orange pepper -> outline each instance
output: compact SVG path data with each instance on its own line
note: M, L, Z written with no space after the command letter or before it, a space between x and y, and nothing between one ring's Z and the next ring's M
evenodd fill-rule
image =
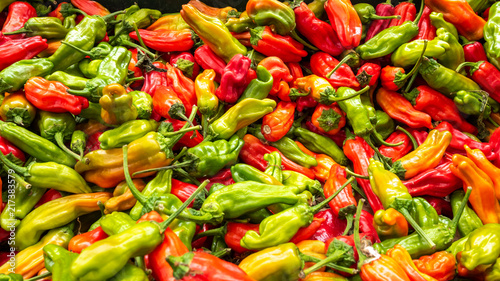
M336 103L328 106L323 104L318 104L315 109L312 115L311 120L313 124L319 131L328 135L335 135L345 126L346 122L345 114Z
M401 267L407 274L411 281L436 281L436 279L421 272L418 269L413 262L411 257L407 250L402 246L397 244L393 248L388 250L387 255L393 258Z
M469 146L465 145L465 149L467 153L467 157L473 161L478 167L480 169L484 172L489 176L493 183L494 188L497 200L500 200L500 169L498 168L489 161L481 150L477 149L470 149Z
M321 241L317 240L304 240L296 244L301 253L321 259L325 259L326 258L325 251L325 243ZM315 264L314 262L306 262L303 269L309 268ZM324 272L326 269L326 267L323 267L316 271L319 272Z
M455 276L456 264L456 260L454 255L445 251L441 251L433 254L429 256L423 256L418 259L413 261L418 270L428 275L433 277L439 281L446 281L451 280Z
M286 135L292 126L294 121L294 116L296 104L294 102L290 102L281 101L277 105L274 111L264 116L262 123L261 131L264 137L268 141L273 142L277 141Z
M404 268L401 268L397 261L387 255L381 255L380 257L373 260L368 263L366 263L361 267L361 271L360 276L363 281L383 281L387 280L396 281L411 281L405 272Z
M316 158L318 165L314 167L311 167L311 169L319 181L324 182L328 179L330 172L332 166L337 164L330 156L323 154L317 154L307 149L304 145L297 141L295 141L299 148L305 153Z
M374 216L373 225L377 232L380 238L385 239L401 237L408 235L408 223L402 214L396 210L392 208L388 208L386 211L382 209L375 212Z

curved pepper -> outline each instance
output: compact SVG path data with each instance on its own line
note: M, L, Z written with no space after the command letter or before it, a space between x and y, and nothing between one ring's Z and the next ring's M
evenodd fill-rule
M110 213L123 211L131 209L136 203L137 201L128 187L125 181L123 181L117 185L113 192L113 197L108 200L104 204L105 207L104 212L106 214L110 214ZM142 191L146 185L144 181L140 179L135 179L133 181L138 190Z
M211 47L204 45L195 50L194 54L195 60L203 69L213 69L216 74L215 81L219 83L225 67L227 63L209 48Z
M424 273L434 278L439 281L444 281L451 280L455 276L456 264L455 256L445 251L440 251L428 256L423 256L416 260L412 260L420 272Z
M267 57L260 61L258 65L265 67L271 74L273 79L273 85L269 93L274 96L278 97L284 101L290 101L289 92L289 87L288 83L292 81L293 77L291 74L289 69L284 62L280 58L276 57Z
M152 131L156 131L159 125L155 120L131 120L121 125L117 128L110 130L106 131L99 136L99 140L101 149L107 149L118 148L135 140L143 136Z
M22 60L16 62L4 69L0 73L0 87L1 91L14 92L22 88L27 81L32 77L39 76L44 76L50 73L51 70L53 70L54 65L49 59L43 58L38 59Z
M181 70L168 64L166 66L168 70L166 75L167 77L167 82L168 86L172 87L172 88L177 95L182 101L186 109L186 114L189 115L192 113L192 109L194 105L196 105L197 98L195 92L195 86L193 81L185 76Z
M467 206L466 206L459 221L458 225L458 229L462 238L468 235L474 230L483 226L483 224L481 220L473 210ZM464 195L464 191L455 191L451 196L451 205L453 213L456 213L463 200Z
M172 14L168 14L161 17L156 21L154 23L147 27L147 30L156 30L160 29L175 30L180 30L184 29L189 28L189 25L185 22L180 14L181 13L174 13Z
M277 105L274 111L264 116L262 123L261 131L264 137L267 141L274 142L278 141L286 135L292 126L293 122L293 118L295 110L295 103L291 102L287 102L281 101Z
M483 152L479 149L471 149L468 145L464 145L465 150L467 153L467 157L473 161L478 167L480 169L488 175L492 181L497 199L500 199L500 169L494 165L488 160Z
M68 250L75 253L80 253L81 251L97 241L107 238L108 236L103 230L101 226L99 226L93 230L74 236L69 242L68 246Z
M12 122L20 126L29 127L34 120L36 115L37 107L32 104L22 93L14 93L5 97L2 102L0 106L0 116L3 121Z
M227 103L235 103L242 94L246 86L246 78L251 62L249 58L239 54L233 56L225 67L221 78L221 82L215 93L220 100Z
M396 210L392 208L388 208L387 210L379 210L375 212L374 217L373 224L376 230L378 235L383 239L387 239L401 237L408 235L408 224L406 220L402 214Z
M442 65L451 69L457 69L458 66L465 61L463 48L456 37L445 29L443 28L438 28L436 34L439 39L449 43L450 48L442 55L438 57L438 60Z
M160 29L158 30L151 30L139 29L139 34L142 40L146 46L154 50L162 52L187 51L191 49L194 45L194 41L191 29L173 30ZM128 34L133 39L138 40L137 32L133 31Z
M422 38L411 42L405 43L400 46L395 50L391 56L391 60L393 65L399 67L408 67L415 64L418 60L423 51L424 46L425 42ZM451 48L449 43L438 38L432 40L428 40L424 55L428 57L440 57Z
M0 70L2 70L16 62L20 60L30 59L39 54L48 48L46 40L38 36L25 39L18 39L10 40L0 45ZM22 1L17 3L23 3Z
M418 25L419 29L419 32L417 36L412 39L415 40L419 40L423 39L425 40L429 40L429 41L434 39L436 35L436 27L434 27L431 23L430 15L432 11L428 6L425 6L423 13Z
M219 104L219 100L215 93L215 88L214 81L216 74L213 69L205 69L201 74L196 77L195 84L195 91L197 98L197 105L201 113L208 118L209 118L216 114Z
M141 89L141 91L145 92L151 96L153 98L156 91L156 89L160 86L168 86L166 74L167 73L154 70L151 71L147 72L146 72L144 76L145 77L143 86ZM154 62L153 64L156 68L163 69L167 69L166 65L160 62Z
M340 0L335 0L333 1L328 1L325 5L325 9L333 29L337 34L339 38L340 42L345 49L350 49L354 48L358 46L360 42L362 33L362 24L360 19L353 6L350 1Z
M383 254L376 259L364 264L361 268L361 273L360 273L362 281L377 280L405 281L410 281L409 277L408 277L403 268L400 267L397 261L389 256Z
M273 86L274 79L270 72L262 65L257 65L256 72L257 78L250 81L250 82L237 102L238 102L246 98L252 98L261 99L266 98L271 91Z
M4 33L17 30L17 29L22 28L26 21L33 17L37 17L37 13L34 7L28 3L24 2L17 1L9 5L9 10L2 29L1 32ZM25 36L21 35L12 35L7 38L16 39L21 39Z
M335 89L330 85L329 81L324 78L320 77L316 75L311 75L297 78L293 83L294 87L300 91L305 93L316 101L323 104L329 105L334 102L336 97L335 93ZM295 93L291 93L290 96L293 97ZM299 93L298 95L303 96Z
M477 229L470 234L465 246L464 251L461 252L461 256L458 261L460 266L464 266L467 270L471 271L482 265L490 265L494 263L500 254L500 237L499 235L500 225L492 223L493 224L487 224Z
M464 146L466 145L472 149L479 149L485 154L487 159L491 159L495 158L492 146L488 143L479 142L471 138L457 129L453 128L450 123L444 121L434 128L437 130L442 131L447 131L452 134L452 138L451 142L449 146L454 149L465 152Z
M399 245L395 245L394 247L387 252L387 255L394 259L401 267L412 281L436 281L436 279L424 273L420 272L412 260L411 256L405 248Z
M40 36L47 39L62 39L66 36L69 31L62 23L60 19L53 17L35 17L28 19L22 28L8 32L2 32L6 35L25 33L27 37Z
M354 88L359 87L359 83L356 78L352 70L348 65L344 64L339 67L334 73L330 75L331 72L340 62L330 55L326 53L322 52L317 52L312 55L310 61L311 69L313 73L319 76L327 79L331 86L335 88L342 87L349 87Z
M288 6L281 2L274 0L259 1L257 0L249 0L246 5L246 11L248 15L257 25L261 26L274 25L278 34L282 35L286 35L290 33L295 27L295 15L292 9Z
M403 144L395 147L392 147L383 145L378 148L381 154L392 159L393 163L399 159L409 153L413 149L412 144L410 138L404 133L400 131L396 131L391 134L385 141L389 143L398 143L403 142Z
M267 56L275 56L280 58L285 62L297 62L301 61L303 57L307 56L307 52L303 50L304 46L298 42L294 40L291 36L285 36L274 34L268 26L263 27L257 27L250 30L251 37L250 42L253 48L257 51Z

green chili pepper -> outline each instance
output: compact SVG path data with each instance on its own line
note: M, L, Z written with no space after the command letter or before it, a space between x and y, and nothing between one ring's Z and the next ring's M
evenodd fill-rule
M88 78L94 78L96 77L98 73L98 69L102 61L103 60L96 59L98 60L92 60L89 58L85 58L87 59L84 59L78 63L78 66L83 75Z
M152 119L148 120L132 120L124 123L118 127L114 129L106 131L99 137L99 140L101 149L108 149L117 148L129 143L145 135L149 132L155 131L158 129L159 123Z
M144 9L144 8L136 11L129 15L125 14L125 15L121 23L121 26L119 30L115 30L115 37L109 43L113 43L115 38L116 38L123 34L128 34L130 31L134 30L134 26L139 29L148 27L150 25L161 17L161 12L157 10L151 9ZM131 11L136 9L134 7Z
M111 236L112 235L118 234L123 232L131 227L136 224L136 221L132 219L129 215L123 212L114 212L105 216L104 216L100 222L100 225L105 233Z
M439 223L439 216L436 211L434 207L423 198L417 197L412 199L412 203L410 206L409 211L411 215L420 227L432 227Z
M401 18L401 16L380 16L376 14L376 10L375 9L371 4L365 3L359 3L354 5L354 7L363 25L368 25L374 20L381 20L386 19Z
M470 233L461 257L460 262L464 267L471 271L480 265L488 265L493 264L500 255L500 224L487 224Z
M458 40L459 36L457 30L454 25L450 23L445 20L443 14L441 13L432 12L429 16L432 24L436 29L443 28L450 33Z
M134 106L137 110L139 119L149 119L152 113L153 104L151 95L141 91L133 91L128 93L133 97L133 104Z
M113 48L113 46L106 42L101 42L95 47L88 51L80 48L79 47L67 42L63 41L62 43L65 45L70 47L81 53L86 55L87 56L92 60L101 60L105 58L105 57L109 55Z
M84 90L86 83L90 80L85 78L68 74L68 73L61 71L57 71L53 73L44 78L50 81L57 81L62 83L66 86L72 89L79 90Z
M44 76L50 73L54 66L54 65L49 59L45 58L41 58L39 59L21 60L11 65L4 69L0 73L0 91L3 92L7 91L12 92L16 91L22 88L29 78L36 76Z
M111 278L106 280L109 281L148 281L149 279L144 270L130 263L127 263L118 273Z
M69 31L62 23L60 19L55 17L33 17L28 19L24 25L24 27L15 31L3 33L6 35L14 34L27 33L27 37L40 36L47 39L61 39L65 37Z
M272 0L274 1L268 1L261 3L258 5L253 5L247 9L248 16L258 25L261 26L273 25L275 28L277 33L281 35L286 35L290 33L295 27L295 15L293 9L285 4L278 1Z
M436 32L437 38L446 42L449 43L450 48L442 55L438 57L438 61L444 66L451 69L456 69L461 63L465 62L465 58L463 49L462 45L458 42L458 38L453 35L444 28L439 28Z
M281 185L281 182L272 176L263 172L256 168L250 165L239 163L231 166L231 172L233 180L236 182L253 181L266 184Z
M481 90L476 91L458 91L453 99L456 105L460 112L471 115L483 115L484 118L488 118L493 110L492 111L492 106L498 108L498 103L489 97L486 100L487 93Z
M82 72L80 70L78 66L78 63L75 63L64 70L66 73L71 75L80 77L84 78L84 76Z
M494 265L490 267L486 270L485 279L483 280L488 281L500 280L500 258L498 258L494 264Z
M478 216L471 208L466 205L458 224L458 229L461 236L463 237L468 235L475 230L483 226L482 222ZM452 210L455 214L460 206L463 200L465 193L461 190L459 190L454 192L451 196L451 202Z
M263 99L267 97L272 88L273 84L273 78L270 72L263 66L259 65L256 69L257 78L252 80L244 91L240 98L238 99L237 103L247 98Z
M241 33L247 31L248 31L252 28L256 27L256 25L253 21L248 15L246 11L244 11L238 16L240 17L228 17L227 21L226 21L225 25L228 29L230 32Z
M462 252L465 248L465 244L466 244L470 234L468 235L463 237L458 240L457 240L451 244L451 245L446 251L451 253L455 256L460 252Z
M500 57L500 41L497 34L500 27L500 6L498 3L494 3L490 8L489 13L488 20L485 25L483 31L486 44L484 45L485 49L488 59L493 58L489 61L496 66L498 65L498 60Z
M281 156L279 152L276 151L263 155L263 159L268 162L268 165L264 172L264 173L269 175L271 176L281 183L283 181L283 177L281 165Z
M75 130L71 136L71 140L70 147L72 151L79 154L80 158L82 158L85 151L87 139L87 135L82 131L78 130Z
M276 105L275 100L267 99L260 100L252 98L248 98L238 103L225 112L221 117L210 124L209 129L214 137L224 139L228 139L240 129L249 125L261 118L265 115L273 111Z
M334 141L329 138L312 132L303 128L299 127L295 128L293 132L299 142L300 142L310 150L317 153L322 153L327 155L333 158L335 162L341 165L347 165L348 161L342 150Z
M410 66L416 64L423 50L425 44L425 40L420 39L414 41L403 44L392 54L391 59L394 66L401 67L405 68ZM450 45L448 42L441 40L437 37L430 41L429 40L425 51L424 56L431 57L439 57L441 56L450 49Z
M76 162L75 158L66 153L55 144L48 140L28 130L13 123L0 121L0 135L13 143L22 150L42 162L54 162L68 166L73 167Z
M389 135L393 133L395 129L395 125L394 121L388 114L383 111L379 110L376 110L375 115L376 113L376 119L375 128L376 132L380 135L382 139L386 139Z
M90 120L96 120L103 124L107 125L106 124L102 118L101 115L102 108L100 104L99 103L89 102L89 107L86 108L82 110L79 116Z
M76 14L73 14L73 15L65 17L63 21L63 25L67 30L74 28L76 25Z
M301 173L289 170L285 170L282 172L283 176L283 184L290 187L294 193L298 194L303 192L307 190L314 194L322 193L322 187L320 182L316 180L313 180L306 176Z
M78 257L77 253L70 252L63 247L58 245L53 244L49 244L43 247L44 256L44 260L45 266L48 271L52 273L52 280L57 281L57 280L78 281L75 277L71 275L70 271L71 263Z
M22 275L13 273L6 274L2 273L1 275L0 273L0 281L24 281L24 279Z
M76 123L74 117L69 113L56 113L44 111L39 111L39 118L37 123L41 136L51 141L55 141L59 147L69 154L74 156L76 159L80 159L74 152L70 150L65 146L64 142L70 140L73 133L75 129Z
M153 179L147 183L142 192L142 195L149 198L154 194L158 196L169 194L171 190L171 186L172 170L163 170L159 171ZM137 202L130 212L130 216L135 220L137 220L146 212L143 212L143 206L138 200Z
M196 223L179 219L175 219L169 227L171 228L174 233L176 233L176 234L186 247L190 250L192 249L192 242L193 238L196 233L197 227ZM175 200L175 197L174 199L175 203L174 204L175 209L177 210L182 205L182 201L180 201L180 199Z

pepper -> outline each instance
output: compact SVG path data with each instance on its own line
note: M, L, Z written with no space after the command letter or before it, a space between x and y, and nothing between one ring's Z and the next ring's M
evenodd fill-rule
M2 122L0 124L0 135L9 141L16 144L23 151L43 162L54 162L71 167L75 166L75 159L66 153L53 143L38 135L11 122Z
M359 87L359 83L356 78L350 67L346 64L342 64L332 75L331 73L338 65L340 62L330 55L326 53L322 52L317 52L311 56L310 63L311 69L314 74L327 79L333 88L344 87L348 87L355 88Z
M455 276L456 264L455 256L445 251L440 251L428 256L423 256L416 260L412 260L420 272L424 273L434 278L439 281L444 281L451 280Z
M392 20L386 19L377 19L372 22L372 23L367 31L367 33L365 39L367 41L380 32L388 27L391 21ZM380 3L376 6L375 10L377 15L380 16L390 16L394 15L394 8L390 2L391 1L387 1L384 3Z
M457 29L456 29L455 25L452 24L446 21L442 13L432 12L429 16L432 24L436 29L443 28L447 31L449 32L457 39L459 38Z
M418 35L413 38L413 42L415 40L433 40L436 36L436 27L431 24L431 20L430 16L432 11L428 6L425 6L421 17L418 25L419 31Z
M304 96L310 97L316 101L323 104L329 105L333 103L336 99L335 90L325 78L320 77L316 75L308 75L310 76L300 77L294 80L294 88L291 89L290 97ZM304 94L300 93L304 91Z
M46 80L51 81L57 81L72 89L74 89L81 90L85 88L85 86L89 79L68 74L62 71L57 71L45 77Z
M36 107L21 93L14 93L5 97L2 102L0 106L0 116L3 120L8 122L12 122L20 126L29 127L34 120L36 115Z
M156 91L156 89L160 86L167 86L167 80L166 73L162 71L159 71L162 69L167 69L166 65L160 62L155 62L154 61L153 66L160 69L157 71L155 70L145 72L144 78L145 77L143 86L141 90L141 91L145 92L151 96L153 98Z
M498 263L499 259L498 258L494 265L487 269L485 276L485 280L488 281L492 281L499 277L500 272L499 271L499 266L500 264Z
M18 159L22 162L26 162L26 158L23 152L6 139L0 136L0 151L9 158L9 157L13 156ZM17 159L11 159L16 163ZM11 156L8 155L11 154Z
M187 133L175 144L173 149L176 150L183 147L184 146L189 147L193 147L199 144L204 141L202 134L196 131L191 131ZM184 125L189 124L185 121L184 121L172 119L164 122L168 123L172 123L174 130L178 130L182 128ZM196 122L193 123L196 124Z
M233 135L228 141L224 140L218 140L213 142L209 141L205 141L194 147L188 149L183 160L191 164L185 169L190 175L197 178L207 176L213 176L223 168L227 166L235 164L239 154L245 142L236 135Z
M471 115L482 116L486 118L492 113L492 106L496 106L495 101L488 97L486 104L482 101L486 101L486 92L482 91L458 91L453 99L456 105L460 112Z
M267 141L274 142L278 141L286 135L292 126L293 122L293 117L295 110L295 103L291 102L280 101L274 111L264 116L263 118L261 130L262 134Z
M143 196L149 197L154 193L160 196L171 193L172 185L171 179L172 177L172 170L163 170L158 172L156 176L150 181L147 184L144 188L142 192ZM143 205L139 202L137 202L130 212L130 216L135 220L140 218L142 214Z
M340 42L345 49L350 49L354 48L358 46L360 42L362 33L362 25L361 20L358 15L353 5L348 1L338 0L333 1L328 1L325 5L325 9L333 29L337 34L339 38Z
M25 33L28 37L39 36L43 38L50 39L62 39L66 36L69 31L63 24L61 20L55 17L33 17L28 19L24 25L24 26L18 29L7 32L3 32L5 35Z
M467 157L473 161L478 167L480 169L488 175L492 181L495 190L495 194L500 193L500 182L498 177L500 170L488 160L483 152L479 149L471 149L468 145L464 145L465 150L467 153ZM498 200L499 197L500 199L500 195L496 195Z
M457 67L465 61L464 52L462 47L458 40L453 34L449 32L444 28L438 28L436 34L439 39L449 43L450 48L442 55L437 60L444 66L451 69L457 69ZM461 71L456 71L459 72Z
M297 62L301 61L303 57L307 56L307 52L303 50L304 46L295 40L290 36L283 36L272 32L269 26L262 27L262 26L250 30L251 37L250 42L253 48L257 51L267 56L274 56L278 57L285 62Z
M323 156L314 156L308 153L316 154L309 151L305 153L304 149L308 150L300 144L300 146L295 142L291 139L286 136L275 142L269 144L275 147L287 158L291 160L304 167L313 169L318 165L318 161L314 158L321 159L329 158L333 163L334 161L328 156L323 154Z
M148 94L144 92L140 91L133 91L128 93L132 96L132 103L133 105L136 109L138 113L137 119L149 119L151 116L153 108L152 99L152 97Z
M195 61L194 57L191 53L187 52L182 52L172 56L170 58L170 64L179 69L188 77L192 79L197 77L199 73L199 66Z
M43 76L47 74L52 70L54 66L52 62L48 59L44 58L40 58L40 59L22 60L16 62L4 69L0 73L0 87L1 91L14 92L22 88L28 79L35 76Z
M284 62L280 58L276 57L268 57L261 60L258 65L265 67L271 74L273 78L273 85L269 93L274 96L276 96L280 99L284 101L291 101L289 95L290 92L288 83L292 81L293 77L291 74L289 69Z
M404 133L400 131L396 131L391 134L386 140L386 142L391 143L398 143L403 142L403 145L392 147L382 145L379 148L380 153L385 156L391 158L393 162L397 161L399 159L409 153L412 149L412 142L408 136Z
M222 59L215 53L211 50L209 46L203 45L195 50L194 54L196 62L204 69L213 69L216 74L215 81L219 83L225 67L226 65L225 61Z
M394 248L390 249L387 253L388 256L393 258L400 266L406 273L411 280L419 280L436 281L436 279L420 271L419 270L414 263L409 253L403 247L399 245L395 245Z
M310 169L314 172L315 176L319 181L324 182L326 181L329 175L331 167L336 163L332 158L325 154L317 154L309 150L299 142L297 141L295 142L298 147L303 153L312 157L316 159L316 165ZM310 164L314 164L314 161L313 163Z
M97 76L99 67L102 62L100 59L90 60L90 58L86 58L81 61L78 64L79 69L83 74L86 78L94 78Z
M375 212L374 216L373 225L376 230L378 235L383 239L387 239L401 237L408 235L408 224L406 220L402 214L396 210L392 208L388 208L387 210L379 210Z
M488 59L483 46L481 43L477 42L469 42L463 46L465 61L470 62L472 62L487 61Z
M0 51L1 57L0 70L2 70L16 62L21 60L25 60L30 59L39 54L48 48L46 40L38 36L24 39L18 39L10 40L0 45ZM18 3L24 3L23 1Z
M498 244L499 239L498 234L499 224L488 224L477 229L470 234L464 249L461 253L461 257L458 259L460 271L460 265L471 271L482 265L489 265L494 263L500 254Z
M155 112L159 115L168 119L178 119L187 120L186 113L186 109L182 101L175 92L170 86L160 86L155 92L153 99L153 108Z
M49 271L53 280L61 280L64 278L69 281L77 280L70 274L69 270L71 263L77 258L78 254L70 252L63 247L52 244L48 244L43 249L44 255L45 269Z
M3 25L1 32L4 33L16 30L23 27L23 26L27 20L33 17L36 17L37 15L36 9L28 3L24 2L17 1L9 5L9 9L7 17ZM7 36L12 39L20 39L24 37L21 35Z
M470 63L466 62L459 66L457 70L459 71L462 67L466 66L470 66L470 73L473 80L481 86L481 88L488 92L489 96L496 101L500 101L500 95L498 95L498 91L500 88L500 84L496 82L500 75L500 71L494 66L490 63L486 61L480 61L476 63Z
M239 54L246 55L247 49L233 37L223 22L216 18L203 14L193 6L190 4L185 4L180 13L183 18L186 22L215 54L222 58L226 63L229 62L234 55Z
M151 30L152 31L161 29L172 30L180 30L184 29L189 28L189 25L186 23L184 21L180 14L181 13L171 13L173 14L168 14L164 15L152 24L147 27L147 30Z
M235 103L243 92L246 86L246 76L248 71L250 67L251 61L250 59L240 54L237 54L233 56L225 67L221 78L221 82L219 86L215 92L216 96L222 101L228 103Z
M139 29L138 32L142 40L146 46L154 50L162 52L187 51L191 49L195 45L195 40L190 29L174 30L168 30L164 29L154 30ZM136 32L133 31L128 34L132 39L137 40L139 38Z
M322 51L334 56L340 55L340 54L344 49L337 35L334 31L331 25L319 19L312 10L308 6L305 2L301 2L298 6L294 8L296 28L307 40Z
M82 109L88 108L88 100L85 98L71 95L66 92L67 87L62 83L55 81L49 81L39 77L31 77L26 83L24 88L26 97L29 101L39 109L42 110L59 113L65 112L69 112L75 115L80 114Z
M254 122L269 113L272 112L276 105L276 102L270 99L259 100L252 98L247 98L238 103L225 112L222 116L209 125L209 130L212 135L218 138L224 139L228 139L240 129Z
M467 206L466 206L459 221L458 228L461 236L464 237L468 235L475 230L483 226L483 224L481 220L473 210ZM463 200L464 194L466 194L462 191L455 191L451 196L451 204L453 212L456 213Z
M80 9L86 13L86 14L93 15L105 16L109 14L110 14L108 10L98 2L94 1L86 0L72 0L71 3L72 4L79 9Z
M400 46L395 50L391 56L391 60L394 66L401 67L405 68L410 66L416 64L420 56L424 51L425 39L419 39L411 42L405 43ZM447 41L441 40L438 36L432 40L428 40L425 50L424 56L431 57L435 57L439 58L445 54L451 47Z
M116 83L105 86L102 90L102 96L99 100L99 104L102 106L101 113L101 117L103 120L105 122L112 125L120 125L128 121L136 119L138 115L137 109L132 104L133 100L132 96L128 93L126 91L124 87Z
M117 128L110 130L104 132L99 138L100 145L101 149L107 149L118 148L135 140L142 137L148 133L152 131L156 131L159 125L157 121L151 120L131 120L121 125Z
M274 78L268 70L262 65L257 65L256 72L257 78L252 79L242 94L237 102L238 102L246 98L251 98L262 99L266 98L271 91L273 87Z
M68 250L72 252L79 253L84 249L91 245L92 244L100 240L107 238L108 236L103 230L101 226L98 227L85 233L82 233L73 237L69 242L68 246Z

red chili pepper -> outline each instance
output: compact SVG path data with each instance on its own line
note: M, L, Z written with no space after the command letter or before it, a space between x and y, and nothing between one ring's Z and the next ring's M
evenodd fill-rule
M60 11L63 4L67 4L67 2L60 2L55 9L49 13L48 14L47 16L52 17L56 17L62 21L60 22L63 22L65 17L62 15Z
M462 66L470 66L470 73L473 80L478 83L481 88L488 92L491 98L498 102L500 101L500 71L493 65L486 60L485 61L473 62L467 62L462 64L459 68Z
M290 71L281 58L275 57L268 57L262 60L259 64L267 69L271 74L273 78L273 86L270 92L271 95L276 96L285 101L291 101L288 96L290 91L288 82L289 83L293 80L293 76L291 75Z
M142 91L147 93L154 98L154 94L156 90L159 86L166 86L168 85L167 81L167 77L165 72L163 72L152 70L154 71L146 72L144 75L145 79L143 80L144 82L143 86L141 90ZM154 66L160 69L167 69L166 65L160 62L154 62L153 65Z
M476 127L467 122L460 114L454 102L444 95L428 86L423 85L416 88L411 92L412 95L416 95L414 102L414 108L428 114L435 121L447 121L460 130L470 133L475 134L477 131ZM499 73L499 80L500 78L500 71Z
M318 104L315 109L312 115L311 120L312 124L321 132L331 136L335 135L345 126L346 122L345 114L336 103L330 105Z
M465 61L470 62L488 61L486 53L483 46L480 42L473 42L463 45L465 60Z
M398 26L402 24L406 21L414 21L416 16L416 8L414 4L410 2L404 2L400 3L396 6L394 11L394 15L398 15L402 17L399 19L392 19L388 27Z
M162 86L157 89L153 97L153 110L163 117L169 119L177 119L181 118L176 115L179 111L184 114L186 110L182 101L170 86L165 86L167 87Z
M137 61L138 63L137 52L138 52L136 48L132 48L134 49L129 49L132 55L131 58L128 68L129 71L133 71L134 73L134 77L141 77L144 75L143 74L142 70L138 67L136 67ZM142 86L144 82L144 80L136 80L138 81L134 81L130 86L132 88L138 88Z
M194 192L197 188L197 186L193 184L187 183L174 179L172 179L172 183L171 194L172 194L176 196L183 202L185 202ZM193 200L188 207L192 207L194 202Z
M162 52L187 51L194 47L194 42L192 34L190 29L176 30L171 30L161 29L152 31L144 29L139 29L139 33L145 45L150 48ZM133 40L138 40L137 32L133 31L128 34Z
M315 46L321 50L333 56L340 55L344 49L337 35L331 25L317 18L305 2L301 2L294 10L297 30Z
M425 200L429 202L430 205L434 207L434 208L438 214L439 215L443 215L452 219L453 215L451 204L449 201L447 201L440 197L428 196L422 196Z
M307 52L304 50L304 46L300 43L295 40L290 36L283 36L273 32L269 26L259 27L252 29L250 42L253 48L257 51L267 56L274 56L278 57L285 62L297 62L301 61L303 57L307 56Z
M199 73L200 68L198 64L196 62L194 57L191 53L187 52L182 52L180 53L171 55L170 59L169 60L170 64L181 70L186 76L187 77L192 79L197 77Z
M309 238L312 240L318 240L324 242L328 241L330 238L335 237L342 235L347 225L346 221L339 218L335 215L332 209L328 209L319 212L313 216L316 218L320 218L324 219L317 231Z
M318 103L313 97L309 96L303 96L301 97L300 97L296 100L297 108L298 111L301 112L305 109L315 107Z
M434 27L431 23L430 18L430 14L432 11L429 7L425 6L418 24L418 28L419 32L417 36L416 36L411 40L433 40L436 36L436 27Z
M352 70L348 65L344 64L341 66L328 78L327 76L338 64L340 62L330 55L326 53L322 52L317 52L312 55L310 61L311 69L314 74L327 79L334 88L343 87L358 88L359 84Z
M334 164L330 170L329 176L324 186L324 193L326 198L327 198L334 194L341 186L347 182L345 170L338 164ZM353 195L351 185L349 184L332 200L329 203L329 205L332 209L336 216L338 216L341 209L354 205L357 206L357 202Z
M290 102L280 101L277 105L273 112L268 114L263 117L261 131L264 137L268 141L273 142L277 141L286 135L289 131L293 124L294 120L294 116L296 104L294 102Z
M292 83L298 78L304 77L301 65L298 63L293 62L289 62L285 64L288 68L293 78L291 82L289 84L290 86L294 84Z
M61 193L58 191L53 189L49 189L40 199L34 207L35 208L36 208L46 203L56 199L62 197Z
M312 235L314 235L321 226L322 224L326 219L324 218L314 217L312 223L305 227L300 228L290 241L292 243L296 244L304 240L306 240L310 239Z
M182 71L174 67L169 64L166 65L168 71L166 75L167 77L167 83L174 91L181 100L184 105L186 109L186 114L188 117L191 113L193 105L197 105L197 98L195 92L194 86L194 82L183 74Z
M419 130L411 128L406 129L410 132L417 142L418 145L421 145L426 139L428 135L428 132L425 130Z
M210 190L211 186L216 183L219 183L225 185L230 185L235 183L232 177L231 171L228 167L227 169L223 169L218 172L218 173L211 177L204 177L199 180L202 181L208 179L211 181L207 184L207 190Z
M191 131L186 133L174 146L173 150L179 150L183 148L184 147L193 147L201 143L204 139L200 132L195 131ZM186 123L186 121L179 120L173 119L169 119L171 120L165 120L165 122L169 122L173 124L174 131L176 131L182 128ZM196 120L193 120L193 124L195 125L197 124ZM193 134L197 134L196 135L193 139Z
M108 237L108 236L103 230L101 226L98 227L91 231L74 236L70 241L68 245L68 250L72 252L79 253L83 250L96 242L104 239Z
M111 13L103 6L99 3L95 1L85 0L71 0L71 4L72 4L77 8L89 15L94 15L105 16Z
M26 160L24 152L19 149L6 139L0 136L0 151L5 155L9 155L7 154L12 153L12 155L23 162L27 161Z
M1 31L3 33L11 32L23 28L25 23L32 17L37 17L37 13L35 8L29 4L30 3L17 1L9 5L9 10L7 18L5 22ZM12 39L17 39L24 38L25 34L18 34L8 35L6 36Z
M152 274L155 280L162 281L171 281L176 280L173 276L173 271L171 267L166 260L167 257L171 255L174 256L181 256L189 251L187 247L183 243L177 235L169 228L167 228L164 233L164 238L162 243L158 246L148 255L149 261L149 266L152 271Z
M204 69L213 69L216 74L215 81L220 83L223 72L224 74L224 69L226 65L225 61L216 55L207 45L202 45L204 46L198 47L194 53L195 61Z
M370 40L372 37L376 35L381 31L385 29L390 25L391 19L378 19L372 21L366 35L365 40L366 41ZM391 0L386 1L388 2L378 4L375 9L378 16L390 16L394 15L394 8L391 3Z
M251 62L250 58L244 56L240 54L236 54L238 55L233 56L226 66L225 66L223 74L222 74L220 86L216 89L216 94L220 101L228 103L235 103L241 95L245 89L247 85L246 80L248 71L250 68Z
M392 144L396 143L403 142L403 144L398 146L392 147L382 145L378 148L381 154L387 157L390 157L394 162L404 156L412 150L412 144L410 139L407 135L400 131L394 131L385 141Z
M354 172L366 176L368 176L369 159L374 156L374 152L364 140L357 136L353 139L347 139L343 147L344 152L347 158L349 158L353 163ZM384 209L380 200L377 196L376 196L371 187L369 180L357 178L357 183L361 186L367 197L369 203L373 211L375 212L380 209Z
M350 0L330 0L325 3L325 9L333 29L336 33L342 45L346 49L352 49L358 46L361 40L362 34L362 24L360 19Z
M232 32L231 33L235 39L237 39L240 43L246 47L250 47L252 46L251 41L251 35L249 31L245 31L245 32L238 33Z
M246 252L251 251L241 246L240 243L241 240L247 231L251 230L259 232L259 224L242 223L232 222L228 222L226 229L226 233L224 237L225 243L235 252L240 254Z
M360 218L360 232L364 234L374 243L376 242L379 243L380 241L379 237L373 223L374 217L368 212L364 210L362 210ZM353 218L356 218L355 214Z
M495 130L491 135L490 138L489 143L491 146L495 155L493 162L496 165L494 166L500 167L500 127L496 129ZM0 142L1 144L1 140ZM1 146L0 148L1 150Z
M403 85L404 84L398 83L396 82L398 78L404 74L405 74L405 70L404 69L400 67L391 66L387 66L383 68L382 67L380 78L382 87L388 90L392 91L396 91L400 89Z
M100 145L99 138L101 136L103 132L96 132L96 133L89 135L88 139L87 140L86 149L84 149L88 152L89 152L100 149Z
M41 77L31 77L26 83L24 88L27 100L39 109L51 112L59 113L68 112L77 115L81 113L81 111L89 106L88 100L83 97L70 94L65 91L69 88L57 81L49 81Z
M356 79L357 79L361 87L368 85L372 88L376 85L381 74L381 69L380 65L373 63L364 63L359 69L356 75Z
M47 40L39 36L35 36L30 38L22 39L9 40L4 43L0 45L0 70L2 70L14 63L18 61L32 58L44 50L48 47Z
M281 156L282 160L282 164L284 168L288 170L292 170L303 174L309 178L314 179L314 173L309 169L301 166L292 161L284 156L278 149L271 146L263 144L260 140L252 135L248 134L243 137L245 143L240 153L241 160L247 164L251 165L260 170L263 171L267 168L267 161L264 160L264 155L275 151L279 152Z

